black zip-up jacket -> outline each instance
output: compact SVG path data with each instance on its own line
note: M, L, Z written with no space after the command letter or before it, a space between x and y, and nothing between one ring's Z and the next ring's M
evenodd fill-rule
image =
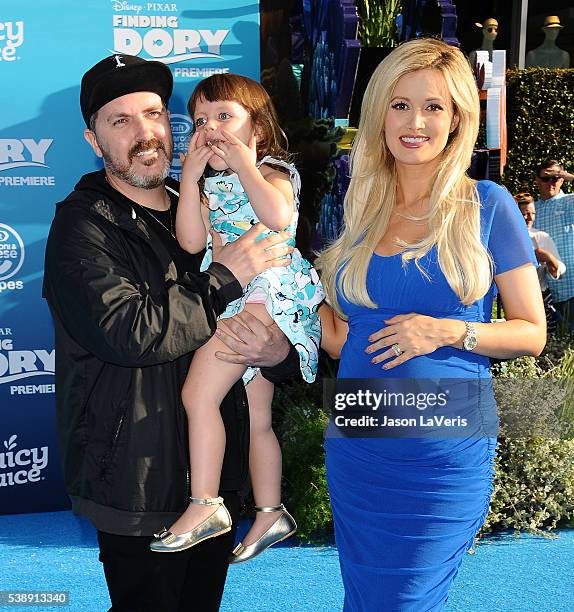
M170 254L139 207L107 184L103 170L85 175L65 200L58 205L46 246L44 292L54 319L56 343L56 389L58 442L67 489L75 512L88 517L98 530L123 535L151 535L164 525L171 525L187 505L189 494L188 441L186 417L180 394L194 350L206 342L215 331L217 316L242 292L240 284L226 267L214 262L204 273L198 273L201 256L190 256L176 246L190 269L179 273ZM240 490L248 472L249 423L245 391L240 382L229 393L221 407L227 438L220 490ZM284 364L262 371L273 383L295 374L293 349ZM166 185L178 193L178 183L168 179ZM178 196L172 196L174 209Z

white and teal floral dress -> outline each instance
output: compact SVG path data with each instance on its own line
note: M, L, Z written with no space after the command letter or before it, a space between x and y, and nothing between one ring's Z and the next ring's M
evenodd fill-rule
M220 318L229 318L242 311L249 296L261 296L270 315L298 351L303 378L308 382L313 382L316 376L321 333L318 308L324 297L324 292L316 271L295 247L291 257L291 265L268 269L253 279L245 288L242 297L230 303ZM234 241L259 221L240 183L238 174L226 175L220 174L205 179L204 191L208 200L211 226L221 237L223 244ZM280 166L288 170L294 194L294 212L287 230L292 234L289 244L294 247L299 205L300 177L293 164L266 156L258 163L258 167L264 164ZM208 234L207 249L201 265L202 272L208 267L212 260L211 238ZM248 368L243 379L246 384L257 374L258 368Z

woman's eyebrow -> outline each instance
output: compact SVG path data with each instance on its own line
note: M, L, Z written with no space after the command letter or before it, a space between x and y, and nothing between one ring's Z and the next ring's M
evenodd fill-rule
M440 97L431 97L425 99L425 102L433 101L437 101L444 102L444 100ZM392 98L391 102L397 99L399 99L411 102L411 99L405 96L396 96Z

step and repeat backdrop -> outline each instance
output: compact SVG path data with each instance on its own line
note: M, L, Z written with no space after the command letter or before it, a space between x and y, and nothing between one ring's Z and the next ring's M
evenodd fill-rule
M175 89L169 106L175 145L171 174L178 179L181 169L176 153L185 150L192 126L185 109L188 98L198 80L215 73L234 72L259 80L259 2L232 0L171 2L167 3L132 0L27 0L20 2L4 2L0 8L0 436L0 514L66 509L68 502L61 479L55 427L55 355L52 323L47 305L42 298L43 260L45 243L56 204L68 194L82 174L98 169L99 163L82 136L84 126L79 107L79 86L83 73L106 55L126 53L167 63L174 75Z

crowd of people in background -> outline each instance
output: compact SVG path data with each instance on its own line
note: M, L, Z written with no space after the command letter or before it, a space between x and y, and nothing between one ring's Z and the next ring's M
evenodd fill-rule
M538 263L538 274L546 311L548 332L556 331L558 325L562 331L574 331L574 194L567 194L562 191L563 183L574 180L574 175L567 172L559 161L552 159L540 164L536 170L535 182L540 196L537 200L530 192L521 192L514 196L528 228Z

